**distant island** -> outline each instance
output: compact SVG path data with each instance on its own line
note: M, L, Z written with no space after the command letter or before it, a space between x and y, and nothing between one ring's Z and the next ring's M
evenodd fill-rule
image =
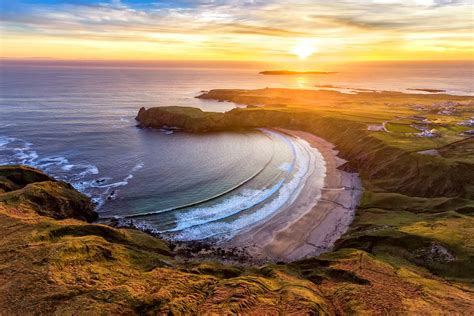
M416 91L420 91L433 93L437 93L446 92L446 90L435 89L423 88L409 88L406 90Z
M312 71L299 71L279 70L274 70L272 71L263 71L259 72L259 74L268 75L317 75L334 74L338 72L332 72Z

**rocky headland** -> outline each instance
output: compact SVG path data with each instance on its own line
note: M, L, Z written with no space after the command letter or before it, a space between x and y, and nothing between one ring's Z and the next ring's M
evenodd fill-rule
M183 131L195 133L226 131L235 131L254 128L280 128L304 131L318 136L336 145L341 157L349 162L343 168L360 171L362 178L376 180L370 183L369 188L382 188L388 192L393 191L408 195L429 197L444 196L474 198L474 192L469 188L474 185L474 171L471 164L460 161L452 163L401 149L376 138L367 132L367 125L357 121L334 117L306 108L290 109L279 106L282 102L287 102L288 97L282 89L262 89L254 98L248 90L213 90L200 96L200 98L222 100L250 105L265 104L264 106L237 108L225 113L205 112L197 108L181 107L156 107L148 109L141 108L136 118L139 128L161 128L165 126L177 127ZM331 91L315 91L310 93L326 95L340 93ZM438 161L435 172L432 167Z

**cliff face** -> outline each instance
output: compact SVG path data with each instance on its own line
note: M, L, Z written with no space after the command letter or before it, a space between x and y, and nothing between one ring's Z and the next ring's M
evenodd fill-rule
M94 210L94 206L90 199L76 191L70 184L63 182L57 181L40 171L26 166L0 166L0 202L1 204L20 209L24 212L35 213L57 219L73 218L90 222L96 220L98 216Z

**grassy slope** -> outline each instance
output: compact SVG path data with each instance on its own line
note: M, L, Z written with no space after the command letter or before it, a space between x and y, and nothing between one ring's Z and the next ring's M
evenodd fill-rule
M0 207L0 224L2 228L2 238L0 244L0 309L5 313L40 314L101 314L142 314L167 313L182 315L194 313L207 314L245 313L257 315L268 314L348 313L366 311L467 312L474 299L468 288L439 279L409 263L389 264L372 254L357 250L346 249L288 265L269 265L261 267L236 267L210 262L184 264L175 261L165 243L140 232L87 223L71 219L59 221L32 213L21 212L13 205Z

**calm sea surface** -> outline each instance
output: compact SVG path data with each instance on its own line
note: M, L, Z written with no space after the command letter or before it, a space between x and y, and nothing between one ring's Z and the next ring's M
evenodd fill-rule
M438 63L360 64L335 70L341 73L325 76L260 76L255 69L232 69L97 67L12 65L4 63L0 65L0 164L22 163L40 168L60 179L72 182L75 187L92 197L96 201L101 218L107 218L116 216L135 219L179 239L198 239L220 235L229 235L271 215L280 206L279 201L289 200L297 191L298 183L303 183L306 165L312 160L319 161L303 142L267 131L257 131L246 133L221 133L202 135L179 133L168 135L161 132L136 128L134 118L140 107L163 106L192 106L211 111L228 111L235 104L205 101L194 98L202 90L218 88L245 88L284 87L313 89L317 86L330 85L349 89L356 88L403 91L409 88L443 89L452 94L474 95L472 63Z

